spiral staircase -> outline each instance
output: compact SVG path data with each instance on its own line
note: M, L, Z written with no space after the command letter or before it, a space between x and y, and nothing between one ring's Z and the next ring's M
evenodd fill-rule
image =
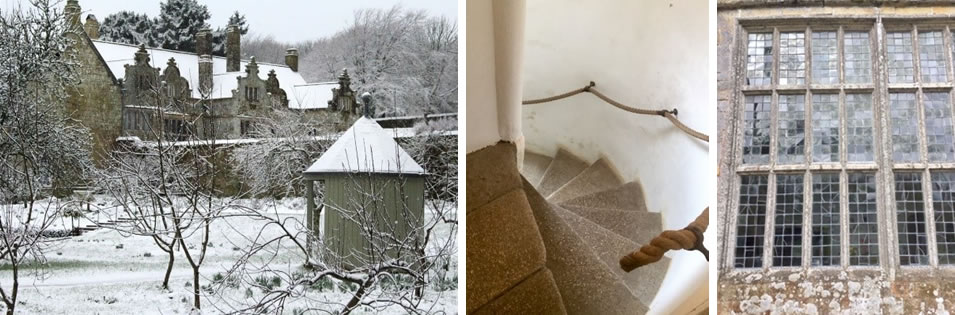
M516 159L516 147L510 143L501 143L467 154L467 313L482 314L512 313L581 314L645 314L663 280L669 265L669 258L664 257L660 261L625 273L619 266L619 258L644 245L662 231L660 214L648 211L639 182L624 182L609 161L602 159L590 163L561 148L554 157L525 151L523 165L519 169Z

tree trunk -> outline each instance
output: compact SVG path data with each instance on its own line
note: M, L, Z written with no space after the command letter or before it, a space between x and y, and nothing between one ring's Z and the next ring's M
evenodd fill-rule
M174 256L174 252L171 248L168 252L168 254L169 258L167 267L162 285L162 288L168 290L169 288L169 281L174 264L175 259Z
M358 305L365 294L366 288L371 285L369 281L363 282L358 289L346 306L344 310L340 313L343 315L349 315Z
M193 275L194 279L193 283L194 297L194 306L196 310L201 309L200 304L200 288L199 279L200 281L199 274L199 267L193 267Z

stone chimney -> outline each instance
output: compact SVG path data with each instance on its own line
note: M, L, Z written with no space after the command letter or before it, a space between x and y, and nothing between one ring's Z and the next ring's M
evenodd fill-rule
M239 28L235 25L231 25L227 27L226 42L226 46L227 72L240 71L241 56L240 49L240 38L241 34Z
M99 39L100 35L99 29L100 25L97 20L95 16L91 14L88 14L84 26L85 31L89 38L94 40Z
M78 3L78 0L68 0L64 10L65 15L70 25L77 26L81 26L80 19L81 12L81 8Z
M291 70L295 72L298 72L298 50L295 48L289 48L285 57L285 61L286 65L288 65Z
M201 95L211 97L211 95L213 84L213 63L212 56L208 54L204 54L199 57L199 90Z
M202 28L204 29L200 29L196 35L196 54L200 57L204 55L212 55L212 35L211 30L207 28Z

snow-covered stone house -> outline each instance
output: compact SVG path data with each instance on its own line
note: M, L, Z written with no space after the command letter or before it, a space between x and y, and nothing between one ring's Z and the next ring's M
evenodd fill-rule
M145 140L155 139L158 126L164 126L166 139L181 139L187 134L196 134L203 138L229 139L242 137L248 133L256 120L273 110L294 110L306 115L327 115L331 113L342 113L346 126L358 109L356 93L351 88L349 75L344 70L337 82L308 83L298 71L298 52L293 48L288 50L284 64L259 63L253 58L241 60L240 34L234 26L227 30L226 57L212 56L212 33L205 29L196 34L196 52L178 51L117 43L99 40L99 24L93 15L87 15L85 23L80 22L81 9L78 0L68 0L65 8L71 23L83 28L84 34L74 34L79 64L78 69L81 81L70 92L67 109L76 120L92 130L94 154L99 155L109 151L119 137L138 137ZM186 126L197 129L187 133Z

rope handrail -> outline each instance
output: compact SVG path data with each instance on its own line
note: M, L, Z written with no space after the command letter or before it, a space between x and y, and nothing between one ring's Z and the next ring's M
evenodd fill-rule
M703 245L703 233L707 229L708 223L708 211L708 206L698 217L685 228L681 230L668 230L663 232L652 240L649 245L645 245L638 250L621 258L619 262L620 266L624 271L629 272L637 268L660 260L666 251L679 249L690 250L697 250L701 252L708 261L708 251Z
M530 105L550 102L573 96L581 93L588 92L593 94L609 104L622 110L637 114L648 115L656 115L666 117L675 126L689 135L705 142L709 142L708 136L687 126L678 120L676 116L679 112L675 109L671 110L653 110L631 107L617 101L608 97L595 89L596 83L592 81L582 88L577 89L558 95L537 99L525 100L521 103L524 105Z

